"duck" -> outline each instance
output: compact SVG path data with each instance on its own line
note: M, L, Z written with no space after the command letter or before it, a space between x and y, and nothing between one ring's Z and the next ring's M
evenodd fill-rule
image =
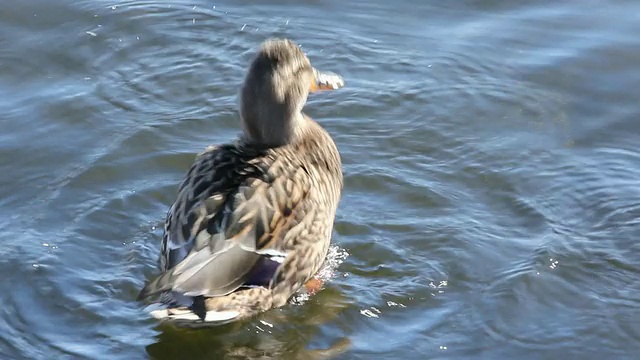
M146 301L153 297L162 307L150 313L156 319L187 323L222 324L249 318L263 312L284 306L295 293L318 280L313 277L323 264L330 245L337 208L342 195L343 177L341 156L330 134L317 122L303 112L309 93L336 90L344 86L344 79L336 73L316 69L299 46L291 39L271 38L262 42L250 63L239 93L239 113L242 126L242 133L232 142L209 146L198 154L178 187L177 198L166 214L158 264L160 272L139 291L137 301Z

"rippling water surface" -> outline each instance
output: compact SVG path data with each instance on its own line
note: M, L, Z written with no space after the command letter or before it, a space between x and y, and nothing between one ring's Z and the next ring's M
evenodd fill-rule
M153 1L22 0L0 2L0 269L0 352L6 359L197 359L201 358L354 359L447 359L636 358L640 348L640 134L638 92L640 84L640 4L636 1L397 1ZM260 42L270 36L289 37L299 42L317 67L342 74L348 86L341 91L311 96L306 110L332 133L344 159L345 189L337 217L328 283L319 294L243 323L197 331L156 324L134 299L147 277L154 275L164 215L175 195L176 186L196 153L209 144L230 141L239 131L236 96L247 63Z

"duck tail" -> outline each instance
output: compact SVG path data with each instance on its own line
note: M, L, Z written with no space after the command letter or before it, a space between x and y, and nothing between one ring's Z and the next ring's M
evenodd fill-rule
M240 313L236 311L207 311L203 314L199 314L190 307L174 307L172 308L162 309L151 311L150 314L156 319L163 321L167 321L175 324L189 327L210 326L214 326L226 324L236 320Z
M224 296L212 297L197 296L193 297L193 302L191 306L170 306L164 309L152 311L151 314L154 318L164 321L168 321L179 326L191 327L214 326L221 325L237 321L251 317L269 309L274 305L271 290L263 287L252 287L254 288L242 289Z
M240 311L228 310L217 311L215 310L208 310L205 303L206 298L202 296L193 297L192 305L187 307L183 306L170 306L165 309L151 311L151 316L162 321L169 321L177 324L192 327L203 326L222 325L234 321L240 315Z

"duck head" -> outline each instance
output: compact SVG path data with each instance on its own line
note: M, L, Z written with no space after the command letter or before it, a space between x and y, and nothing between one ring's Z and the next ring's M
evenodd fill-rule
M322 90L335 90L345 85L340 76L327 72L320 72L312 66L309 59L293 41L286 39L270 39L262 43L257 54L250 65L240 93L240 115L242 119L245 140L253 144L271 147L280 146L294 142L303 133L309 121L302 113L302 109L307 100L308 93Z

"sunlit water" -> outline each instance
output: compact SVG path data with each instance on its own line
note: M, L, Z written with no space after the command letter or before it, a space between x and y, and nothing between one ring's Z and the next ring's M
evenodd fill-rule
M0 272L0 354L6 359L197 359L201 358L350 359L557 359L635 359L640 350L640 133L638 91L640 83L640 4L636 1L427 1L182 1L117 1L24 0L0 2ZM270 36L290 37L300 43L316 67L341 74L348 85L340 91L312 95L305 110L331 132L343 156L345 183L324 290L310 297L296 297L290 305L247 321L204 331L158 325L134 298L146 279L155 274L163 219L178 184L196 153L209 144L230 141L240 131L235 98L247 64L259 43Z

